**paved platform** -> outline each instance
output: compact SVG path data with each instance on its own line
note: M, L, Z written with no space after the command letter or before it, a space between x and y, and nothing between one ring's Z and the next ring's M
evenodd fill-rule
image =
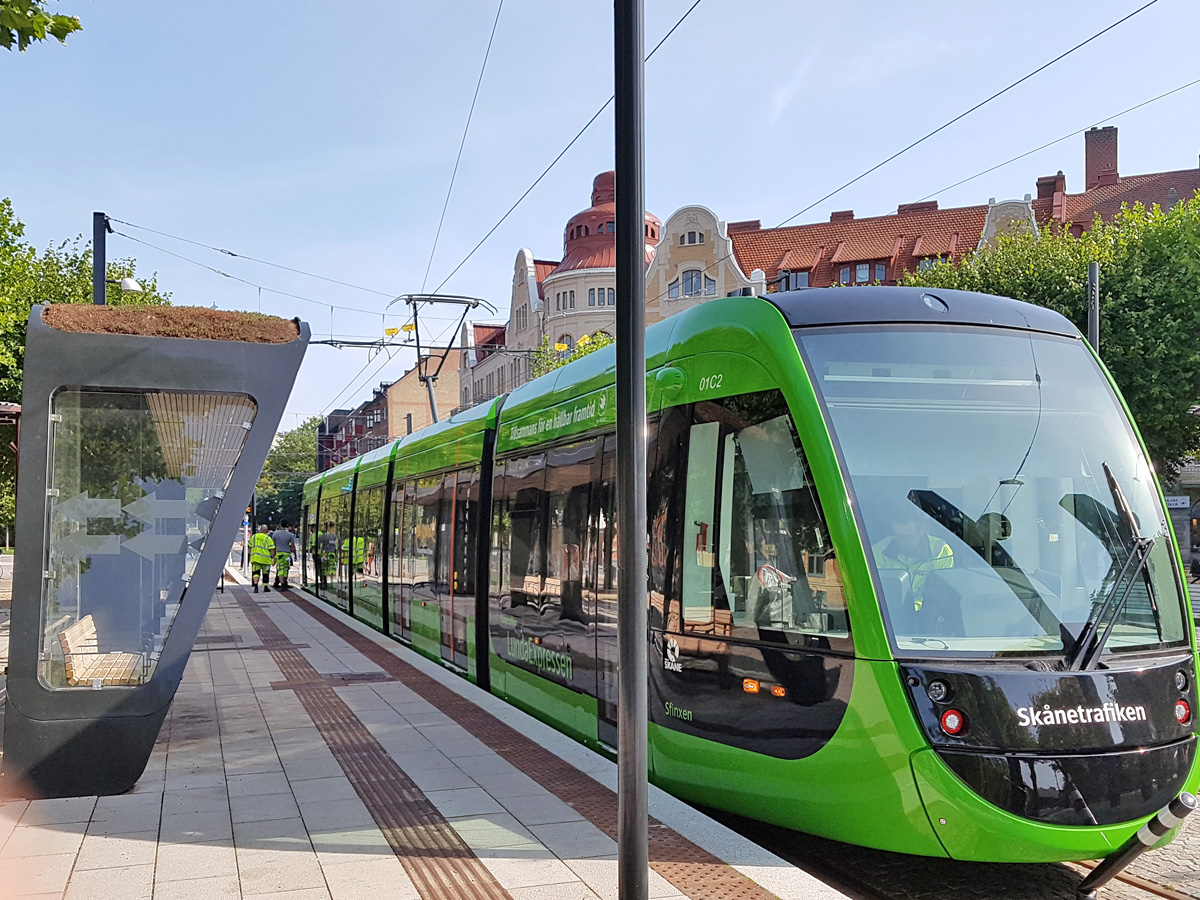
M113 797L10 802L0 806L0 898L146 899L272 897L314 900L477 898L576 900L617 897L615 765L396 643L296 593L254 594L233 586L215 599L147 771L131 793ZM842 894L652 787L650 898L837 898Z

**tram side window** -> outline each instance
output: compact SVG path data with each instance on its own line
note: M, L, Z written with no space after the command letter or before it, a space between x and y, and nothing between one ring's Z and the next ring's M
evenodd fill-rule
M505 469L505 507L508 529L502 540L506 550L502 574L503 592L508 594L510 608L530 606L541 612L545 570L542 523L545 507L544 477L546 460L545 452L531 456L507 461Z
M548 523L545 541L548 549L547 574L544 594L547 608L557 607L558 618L588 624L591 620L585 607L583 592L583 570L592 484L592 462L596 454L596 440L548 451L546 480Z
M849 626L843 587L825 521L793 423L781 393L774 390L695 404L689 436L682 517L682 603L672 608L668 629L778 642L800 636L849 637Z
M492 522L492 535L490 543L489 584L488 594L493 618L498 614L496 603L507 583L503 573L508 558L507 537L511 529L507 508L505 485L506 463L502 460L495 463L493 478Z
M442 492L442 475L417 479L414 503L413 531L414 539L412 567L414 596L423 599L435 598L443 574L438 570L439 518L439 508Z

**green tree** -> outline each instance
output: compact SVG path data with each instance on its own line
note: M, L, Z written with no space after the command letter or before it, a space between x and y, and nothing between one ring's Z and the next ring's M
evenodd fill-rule
M307 420L296 428L278 435L266 458L256 489L257 521L277 524L282 520L299 525L302 513L302 491L304 482L316 472L316 432L323 418L317 416Z
M21 403L25 333L31 308L36 303L92 303L92 256L90 244L81 244L81 237L59 244L40 253L24 239L24 226L17 217L8 199L0 199L0 402ZM0 530L14 521L14 458L7 445L16 439L15 428L0 428ZM107 302L113 304L169 305L169 295L158 290L156 276L138 277L145 292L125 294L113 285L108 285ZM110 261L106 267L109 280L118 280L124 277L137 277L133 259Z
M1087 334L1086 278L1088 262L1099 262L1101 274L1101 355L1128 403L1162 479L1170 483L1183 460L1200 450L1200 418L1190 412L1200 401L1200 195L1166 210L1157 206L1124 208L1111 222L1095 221L1091 230L1078 237L1059 229L1043 229L1037 234L1001 235L995 246L971 253L957 266L945 263L905 277L904 284L968 290L1011 297L1057 310Z
M540 345L534 352L531 363L531 375L535 378L602 348L614 343L614 338L602 331L598 331L594 334L581 336L573 350L559 350L551 344L548 336L544 335Z
M77 17L47 12L45 0L0 0L0 46L11 50L14 42L22 53L35 41L43 41L50 37L56 38L64 45L69 34L83 29Z

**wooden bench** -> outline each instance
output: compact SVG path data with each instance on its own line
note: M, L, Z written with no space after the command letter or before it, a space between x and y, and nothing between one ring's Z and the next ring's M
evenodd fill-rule
M58 634L64 658L65 675L68 683L73 686L90 684L94 687L117 685L136 685L141 683L144 669L144 659L141 653L110 652L104 653L99 652L97 635L93 618L89 615Z

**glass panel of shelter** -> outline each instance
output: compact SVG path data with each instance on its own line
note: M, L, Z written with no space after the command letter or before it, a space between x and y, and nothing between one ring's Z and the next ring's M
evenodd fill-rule
M48 550L42 596L43 649L38 673L42 683L51 688L133 686L150 680L256 412L256 403L243 395L91 390L61 390L53 397L47 506Z

